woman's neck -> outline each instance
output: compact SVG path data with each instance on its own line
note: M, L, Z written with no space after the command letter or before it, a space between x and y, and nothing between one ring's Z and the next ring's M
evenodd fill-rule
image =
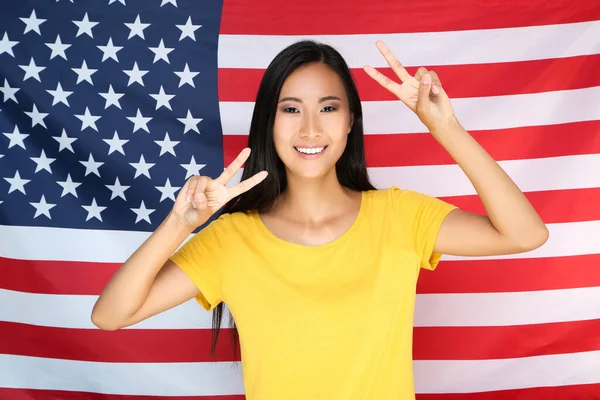
M307 179L288 175L287 189L280 196L274 209L274 214L283 216L287 219L292 219L299 222L316 223L329 219L333 216L342 213L350 207L356 202L357 196L356 192L344 187L340 184L334 170L332 173L321 179Z

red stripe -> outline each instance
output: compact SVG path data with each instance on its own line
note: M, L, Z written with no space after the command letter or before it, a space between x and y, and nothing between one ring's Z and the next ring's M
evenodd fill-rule
M0 329L3 339L0 343L0 353L48 358L57 358L71 360L107 362L134 362L138 363L155 362L198 362L239 361L239 357L234 356L230 343L230 329L223 329L215 356L210 354L210 346L212 342L212 332L208 329L123 329L115 331L104 331L97 329L82 329L49 327L7 322L0 322Z
M421 271L417 289L418 294L442 293L512 292L516 291L547 290L600 286L600 254L592 254L566 257L483 260L442 261L435 271ZM30 293L82 295L98 295L120 265L114 264L15 260L3 258L0 267L0 288ZM92 277L85 271L91 268L101 271Z
M447 93L453 98L460 98L511 95L586 88L600 85L600 74L594 73L600 69L600 55L594 55L505 63L429 66L423 66L436 71ZM254 102L260 81L264 73L263 69L220 68L218 82L219 100L230 102L238 101ZM398 100L395 96L383 88L362 70L354 68L352 72L362 101ZM394 80L398 80L390 68L381 68L380 71ZM406 67L412 75L416 72L417 67Z
M600 154L600 120L594 120L556 125L550 125L470 132L473 137L496 161L522 159L540 158L584 154ZM437 143L431 135L423 133L413 134L367 134L364 139L367 163L369 167L383 167L429 165L456 164L445 149ZM225 166L229 165L248 144L248 134L224 135L223 140ZM568 134L569 140L564 140Z
M243 400L246 398L242 395L205 396L170 396L162 397L146 395L128 395L106 394L87 392L52 390L23 389L9 388L0 388L0 398L8 400L66 400L155 400L159 399L180 400Z
M230 344L230 329L224 329L216 355L212 356L209 352L212 332L208 329L193 330L127 329L109 332L99 330L46 327L14 323L0 322L4 340L0 344L0 353L37 357L100 362L134 362L138 363L157 362L208 362L239 361L239 357L233 354ZM515 358L542 355L561 354L600 350L600 320L591 320L548 324L492 327L445 327L425 328L419 327L414 329L413 356L415 360L473 360Z
M480 260L442 261L435 271L421 271L417 289L418 294L442 293L512 292L516 291L547 290L600 286L600 254L591 254L565 257ZM30 293L82 295L99 295L106 284L118 268L120 264L110 263L103 264L70 262L32 261L0 258L0 288ZM89 269L96 272L92 275L88 274Z
M443 394L420 394L416 396L416 400L596 400L600 399L600 383L589 384L562 386L539 387L522 389L494 391L477 393Z
M599 399L600 384L589 384L587 385L577 385L533 388L475 393L445 394L416 394L416 400L527 400L533 399L538 400L568 400ZM0 388L0 398L14 400L54 400L58 399L65 400L157 400L156 396L102 394L85 392L46 390ZM167 396L168 400L244 400L244 395L225 395L223 396Z
M558 223L591 221L600 220L600 207L596 206L600 203L600 188L588 188L584 189L577 189L531 192L527 192L524 194L536 210L545 223ZM473 195L467 196L449 196L440 198L464 210L481 214L485 214L485 210L482 202L479 196Z
M441 261L435 271L421 270L416 292L420 294L447 293L512 292L566 289L600 286L600 254L544 258L491 260L479 260Z
M415 327L414 334L413 351L415 360L478 360L516 358L557 354L561 354L600 350L600 319L595 320L512 326L477 327Z
M600 18L600 4L594 1L552 0L525 0L517 2L466 0L422 0L418 2L379 0L362 1L354 0L322 2L317 0L304 0L300 2L282 2L275 0L263 0L252 3L252 16L248 16L248 2L244 0L228 0L224 2L220 30L220 34L285 35L349 34L426 32L501 28L555 24L589 21Z

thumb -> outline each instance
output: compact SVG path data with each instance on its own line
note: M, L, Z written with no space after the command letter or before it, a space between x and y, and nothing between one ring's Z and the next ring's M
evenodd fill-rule
M432 78L430 74L425 74L421 79L418 92L418 97L417 112L420 114L428 112L431 106L430 102L430 93L432 85Z

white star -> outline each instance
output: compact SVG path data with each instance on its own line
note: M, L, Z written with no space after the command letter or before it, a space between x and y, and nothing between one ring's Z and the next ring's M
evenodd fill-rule
M123 149L123 145L129 141L129 140L120 139L117 131L115 131L112 139L103 139L109 146L108 155L115 151L119 151L121 154L125 155L125 153Z
M19 67L25 71L25 74L23 80L26 80L33 77L33 78L37 80L41 83L41 79L40 78L39 73L47 67L38 67L35 63L33 56L30 60L30 64L27 66L23 65L19 65Z
M54 136L53 137L59 144L59 152L63 150L63 149L67 149L74 153L74 152L73 148L71 144L78 138L74 137L68 137L64 128L63 127L62 133L60 137Z
M61 196L61 198L65 196L67 194L71 194L75 197L78 198L78 196L76 192L76 188L80 186L83 183L79 182L75 182L71 180L70 173L69 173L66 180L64 181L57 181L57 182L63 189Z
M110 83L108 92L104 93L98 93L103 97L104 97L106 101L105 104L105 109L112 105L113 105L118 108L121 109L121 104L120 106L119 100L123 95L124 97L124 93L118 93L114 92L114 91L111 84Z
M73 91L64 91L59 81L57 84L56 90L47 90L47 92L51 94L53 96L53 100L52 105L53 106L59 103L62 103L70 107L70 105L67 98L72 94L73 94Z
M57 56L61 56L63 59L67 60L67 57L65 52L70 46L71 48L71 44L63 44L61 41L60 35L57 35L56 41L53 43L45 43L52 51L50 56L50 60Z
M30 135L21 133L20 132L17 125L15 125L14 130L12 133L2 133L9 138L8 150L9 149L16 145L20 146L24 149L26 149L24 142L24 139Z
M170 64L169 57L168 59L168 54L172 52L175 48L168 48L164 46L164 42L162 38L161 40L158 47L149 47L149 48L155 55L153 62L154 63L161 59L165 61L169 64Z
M134 64L133 69L129 70L125 70L122 72L126 73L129 77L128 86L135 82L139 83L140 85L144 86L143 77L143 76L149 72L148 70L139 70L137 63L138 62L134 62Z
M36 213L35 211L34 219L43 214L44 215L50 219L51 219L50 213L49 211L57 205L55 204L46 203L45 196L42 194L40 202L30 202L29 204L36 208Z
M88 82L93 85L93 82L91 77L96 71L97 73L97 69L91 69L87 67L87 64L85 60L83 60L81 68L72 68L72 69L76 74L77 72L78 78L76 84L78 84L84 80Z
M178 0L162 0L161 5L161 7L165 5L165 4L169 4L169 3L175 6L176 7L177 7L177 3L176 1Z
M153 117L144 117L141 113L139 109L137 109L137 112L135 117L127 117L127 119L134 123L133 132L134 134L137 130L142 129L144 130L150 134L147 124L152 118Z
M177 121L178 120L185 125L184 130L184 134L188 132L190 130L192 130L200 134L200 133L197 127L197 124L203 120L202 118L193 118L189 109L188 108L187 115L185 118L177 118Z
M7 32L5 32L3 37L0 41L0 55L6 52L8 54L14 57L14 54L12 49L15 45L19 43L18 41L10 41L8 37Z
M92 116L87 106L83 115L76 115L74 116L81 120L82 124L81 131L82 129L82 131L88 127L89 127L97 131L98 131L98 129L96 125L96 121L102 117L98 116Z
M36 173L43 169L51 173L52 175L52 171L50 165L52 163L57 159L53 158L48 158L46 155L44 150L42 148L40 157L31 157L31 160L35 162L37 166L36 165L35 173Z
M137 35L143 39L145 39L143 30L152 25L150 24L141 23L141 22L139 14L138 14L134 23L125 23L126 26L130 29L130 33L129 34L128 39L131 39L132 37Z
M42 126L47 129L47 126L45 125L44 118L48 116L50 114L46 113L42 113L38 110L36 105L34 104L31 112L25 112L32 120L32 128L39 124Z
M151 223L150 218L149 216L156 210L154 209L146 209L143 199L139 208L131 208L132 211L136 213L137 217L136 218L135 223L137 223L142 220L144 220L149 223Z
M203 26L201 25L193 25L191 20L191 16L188 16L188 19L185 25L176 25L176 27L180 29L182 32L180 36L179 41L183 40L186 37L188 37L195 41L196 41L195 35L195 31L201 27Z
M86 169L84 177L91 173L93 173L100 177L100 172L99 174L98 168L104 164L104 162L96 162L94 159L92 154L90 153L88 160L89 161L80 161L80 163L84 165Z
M155 141L161 148L161 150L159 156L161 156L167 152L168 152L176 156L174 148L176 145L180 143L180 141L171 141L168 132L166 132L164 140L160 141L159 140L155 140Z
M112 40L112 38L109 38L109 39L106 46L97 46L103 53L102 63L103 62L109 58L113 59L118 62L119 62L117 54L118 50L119 51L124 47L122 46L114 46Z
M118 177L116 177L114 185L106 185L106 187L110 189L112 193L111 196L110 200L112 200L116 197L120 197L124 200L126 201L127 200L124 192L131 187L129 186L125 186L121 185Z
M87 206L86 205L82 205L82 206L88 213L86 220L87 221L92 218L96 218L100 221L102 222L101 212L105 210L106 208L107 207L99 206L97 204L95 198L93 198L92 201L91 205Z
M130 165L136 169L136 173L135 174L134 179L141 175L144 175L151 179L149 169L155 165L155 163L147 163L144 158L143 153L140 157L140 161L137 163L130 163Z
M169 109L170 110L172 110L171 106L169 102L176 95L169 95L165 93L163 88L161 84L161 86L158 94L150 94L157 102L156 106L156 110L163 106Z
M124 5L126 5L125 0L109 0L109 4L108 2L109 5L114 3L118 1L119 2Z
M14 191L17 190L24 194L26 194L26 192L24 187L28 182L29 184L30 180L21 178L18 170L17 170L14 177L13 178L9 178L5 177L4 179L10 184L10 189L9 187L8 194L9 194Z
M99 22L92 22L89 20L87 12L86 12L82 20L80 21L72 21L74 24L78 26L78 31L76 35L76 37L77 37L85 33L86 34L92 38L93 38L92 28L96 26Z
M7 102L8 100L12 100L16 103L19 103L18 102L15 96L15 93L21 89L14 87L15 88L11 87L10 86L6 78L4 80L4 86L0 86L0 92L2 92L4 96L4 102Z
M187 171L186 174L185 179L194 175L200 175L200 169L205 168L205 164L196 164L196 162L194 157L192 154L191 160L189 164L179 164Z
M40 19L36 17L36 15L35 10L33 10L29 18L20 18L26 25L24 32L24 34L25 34L30 31L34 31L40 35L41 35L40 29L40 25L46 21L46 19Z
M156 186L156 189L160 191L161 193L161 197L159 201L160 202L167 198L171 199L174 203L175 199L175 193L182 187L173 187L170 182L169 178L167 178L164 186Z
M193 80L195 76L196 76L200 73L198 72L191 72L189 68L187 63L186 62L184 70L180 72L174 71L175 74L179 76L180 80L179 85L179 87L183 86L184 84L188 84L193 87L195 88L195 85Z

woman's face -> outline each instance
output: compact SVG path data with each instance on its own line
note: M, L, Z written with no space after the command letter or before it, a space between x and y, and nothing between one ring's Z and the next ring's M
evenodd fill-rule
M334 170L336 163L343 153L347 142L347 136L351 129L352 120L345 88L339 76L327 65L320 63L314 63L298 68L285 81L280 94L274 125L274 142L277 153L287 169L287 173L304 178L319 178Z

